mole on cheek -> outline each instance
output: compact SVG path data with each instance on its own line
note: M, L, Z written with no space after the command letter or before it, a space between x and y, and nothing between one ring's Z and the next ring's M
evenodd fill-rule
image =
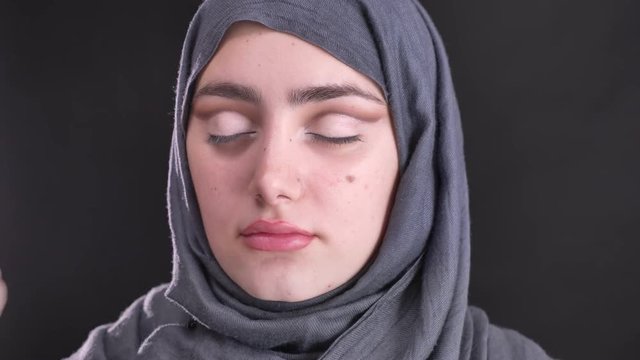
M348 175L347 174L346 179L349 183L353 183L355 181L355 177L352 175Z

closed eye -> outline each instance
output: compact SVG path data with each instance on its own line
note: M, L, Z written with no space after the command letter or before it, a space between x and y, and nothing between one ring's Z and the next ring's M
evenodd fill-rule
M315 133L306 133L311 136L312 141L316 142L320 142L337 145L343 145L353 143L359 141L363 141L360 135L349 136L343 137L330 137Z
M230 135L220 135L210 134L209 137L208 141L213 144L216 145L229 143L239 139L240 138L248 135L250 136L256 133L255 131L250 131L246 132L243 132Z

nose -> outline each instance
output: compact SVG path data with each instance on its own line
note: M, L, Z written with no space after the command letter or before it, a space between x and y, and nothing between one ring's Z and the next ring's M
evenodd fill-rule
M303 185L301 181L299 170L301 164L297 158L294 144L287 136L270 136L262 142L256 152L256 163L253 178L250 186L250 190L254 195L259 206L276 206L292 202L297 200L301 197L303 190Z

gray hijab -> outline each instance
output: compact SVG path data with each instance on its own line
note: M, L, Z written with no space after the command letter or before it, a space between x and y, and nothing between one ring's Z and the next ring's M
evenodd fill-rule
M444 47L432 21L417 0L213 0L202 3L191 23L184 43L177 85L174 132L172 138L168 193L168 203L174 250L172 282L167 286L156 288L129 308L117 323L96 329L72 359L132 358L135 353L139 358L242 359L249 358L272 359L548 359L538 346L515 332L490 326L483 311L467 306L470 254L468 199L460 118ZM390 107L394 123L401 173L386 232L376 256L356 278L337 289L313 299L295 303L264 301L251 297L226 276L211 253L204 231L187 163L185 144L186 122L196 79L212 57L224 33L233 23L242 20L255 21L275 30L292 34L323 49L376 82L383 90Z

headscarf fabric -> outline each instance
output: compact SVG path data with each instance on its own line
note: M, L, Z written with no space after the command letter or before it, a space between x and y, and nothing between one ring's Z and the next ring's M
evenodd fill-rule
M192 359L422 359L444 360L465 359L548 359L538 346L515 332L490 326L483 312L467 305L470 258L469 209L461 123L449 67L442 41L428 14L416 0L210 0L200 6L189 27L183 47L176 90L175 120L171 146L168 192L168 206L174 251L172 282L167 286L157 288L131 306L117 323L96 329L73 359L102 359L128 352L142 358L156 359L183 358L187 354ZM214 55L227 29L237 21L254 21L274 30L294 35L323 49L345 64L367 76L380 86L390 107L399 154L400 176L387 227L376 256L358 276L342 286L316 298L294 303L259 300L244 292L222 270L210 250L199 211L186 157L186 131L190 105L197 78Z

